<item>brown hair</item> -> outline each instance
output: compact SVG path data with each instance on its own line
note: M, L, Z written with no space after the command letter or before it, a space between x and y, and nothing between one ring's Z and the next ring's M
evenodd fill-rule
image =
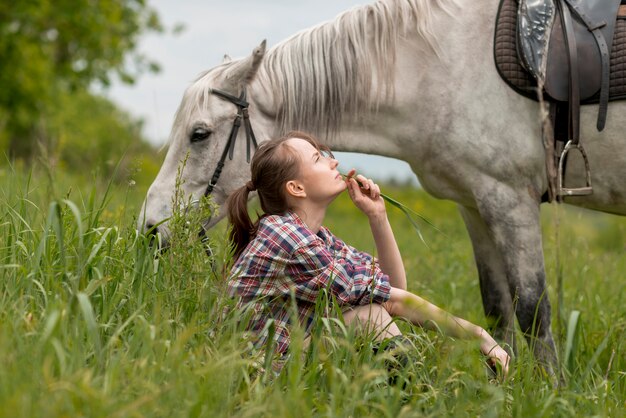
M226 201L229 222L232 226L230 233L230 238L235 250L235 259L239 256L256 233L259 220L253 223L249 215L247 204L250 192L256 190L259 198L262 211L264 215L277 215L282 214L289 210L285 186L286 182L295 178L299 175L299 167L300 159L295 150L288 145L286 141L293 138L299 138L304 139L320 151L331 153L326 145L321 145L316 138L309 134L298 131L292 131L282 137L270 140L261 144L251 160L251 180L231 194Z

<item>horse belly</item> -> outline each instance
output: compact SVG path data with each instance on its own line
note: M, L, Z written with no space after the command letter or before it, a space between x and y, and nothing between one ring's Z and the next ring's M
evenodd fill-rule
M596 130L596 122L598 106L594 105L583 106L581 112L581 142L588 156L591 174L593 193L588 196L577 196L565 198L566 203L615 214L626 215L626 134L624 130L626 123L626 101L610 103L606 127L601 133ZM585 179L585 172L583 159L573 150L567 163L565 183L566 187L576 187L584 185Z
M414 120L419 127L420 147L417 160L409 161L425 189L436 197L453 200L465 206L473 207L476 196L486 194L484 189L495 182L525 192L529 189L535 198L539 199L547 183L538 107L535 103L512 92L493 86L493 80L480 81L474 78L465 85L456 85L452 91L449 83L430 82L421 93L430 109L416 112Z
M515 93L501 80L494 66L491 50L484 47L491 42L491 35L481 32L479 40L468 40L466 34L448 32L440 41L445 54L436 57L431 54L414 54L411 45L406 45L405 54L399 54L396 78L396 113L404 113L406 124L414 129L412 138L406 138L406 149L414 149L412 153L403 157L410 164L425 190L437 198L449 199L466 206L474 206L476 195L485 195L485 188L494 182L522 191L530 190L538 200L547 186L539 107L536 103Z

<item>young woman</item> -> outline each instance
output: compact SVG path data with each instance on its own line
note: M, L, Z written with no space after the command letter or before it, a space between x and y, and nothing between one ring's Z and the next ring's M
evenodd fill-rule
M232 225L231 235L236 258L229 281L229 293L238 299L238 305L252 308L250 329L256 333L258 346L268 342L269 324L273 322L273 343L279 354L286 354L290 344L289 323L292 316L292 300L296 302L298 319L305 332L309 333L315 314L315 305L320 291L326 291L335 297L344 312L344 321L371 324L379 330L382 338L401 334L390 318L398 316L431 329L438 328L452 336L479 339L481 352L488 356L493 364L499 364L504 372L508 371L509 356L483 328L450 314L406 290L406 276L401 256L387 217L384 201L376 184L351 170L344 179L337 169L338 163L327 148L321 145L311 136L302 132L292 132L284 137L263 143L256 152L251 163L251 181L233 193L227 201L229 221ZM376 245L377 259L346 244L322 225L328 207L334 199L347 189L354 205L367 216ZM255 223L250 219L247 207L249 193L257 191L263 213Z

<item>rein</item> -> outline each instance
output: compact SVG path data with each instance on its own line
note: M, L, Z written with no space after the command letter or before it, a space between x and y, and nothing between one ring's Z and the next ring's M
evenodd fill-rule
M255 135L250 122L248 110L249 104L246 100L246 91L244 87L240 97L236 97L219 90L211 89L210 92L223 99L228 101L237 106L238 110L237 114L233 122L233 126L229 138L215 170L209 183L204 193L205 197L209 196L212 192L221 174L227 155L231 161L233 158L234 147L242 120L242 118L246 135L246 159L249 164L250 160L251 146L258 147Z

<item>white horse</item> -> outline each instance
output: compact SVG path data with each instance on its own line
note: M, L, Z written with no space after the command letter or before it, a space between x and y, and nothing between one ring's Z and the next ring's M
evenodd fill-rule
M196 197L202 196L227 143L238 107L213 90L238 96L246 89L251 124L260 143L293 128L315 133L334 150L384 155L408 161L423 187L433 196L457 202L473 243L485 313L492 320L496 337L515 347L514 329L515 317L534 350L536 358L550 368L557 362L551 328L551 309L547 295L540 223L540 198L548 188L541 135L540 106L509 89L496 72L492 49L495 17L500 0L384 0L347 11L332 21L299 33L266 51L264 42L248 58L225 62L201 75L186 91L172 127L168 153L159 174L149 189L140 218L141 228L158 224L159 231L167 238L167 219L171 214L177 171L183 159L188 158L182 176L184 193ZM596 106L582 106L581 133L593 174L593 195L567 198L565 202L626 216L626 140L623 128L626 122L626 102L610 104L607 126L601 134L595 130ZM234 145L233 160L227 159L211 196L220 205L231 192L249 179L245 136L242 128ZM566 184L584 184L584 170L579 160L570 162ZM212 227L222 216L209 220L205 226Z

